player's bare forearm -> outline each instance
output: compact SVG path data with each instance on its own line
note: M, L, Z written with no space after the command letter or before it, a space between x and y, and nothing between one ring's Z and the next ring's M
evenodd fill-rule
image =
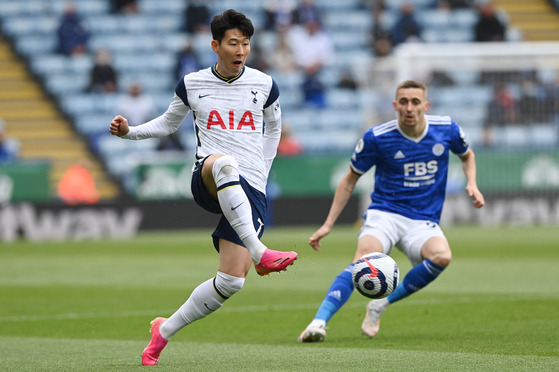
M484 197L477 187L476 176L476 167L475 156L474 152L470 149L465 155L460 157L462 161L462 166L467 182L466 191L469 196L473 198L473 205L477 208L482 208L485 204Z
M323 225L313 234L309 240L309 244L316 250L320 250L320 239L325 236L329 234L333 227L337 219L345 207L352 192L343 187L339 187L343 185L340 183L336 192L328 215Z
M125 135L129 132L129 127L127 119L119 115L118 115L111 121L109 130L111 134L116 136L121 137Z
M348 202L354 189L356 183L360 176L352 171L350 170L339 183L335 193L329 213L323 225L313 234L309 240L309 244L316 250L320 250L320 239L330 233L336 221Z

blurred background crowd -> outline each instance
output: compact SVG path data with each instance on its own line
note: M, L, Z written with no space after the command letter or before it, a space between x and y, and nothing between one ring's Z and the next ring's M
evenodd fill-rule
M242 11L252 20L256 28L248 64L273 75L280 88L285 127L278 155L341 154L346 158L365 128L394 118L390 96L397 82L398 74L395 57L403 47L413 45L419 50L430 45L442 50L472 43L492 45L559 40L559 23L555 1L421 0L274 0L258 1L224 0L75 0L3 0L0 4L0 57L2 94L0 100L0 162L49 158L51 162L56 183L74 163L86 164L96 181L102 198L112 199L122 193L133 193L134 183L131 173L136 165L180 158L190 160L194 142L190 116L175 135L161 140L119 141L108 135L108 124L116 114L124 114L134 126L155 117L167 108L178 80L187 73L211 66L216 58L210 47L209 21L226 7ZM511 66L470 66L466 68L430 68L418 76L430 87L431 112L449 114L465 128L475 147L494 148L516 146L556 147L559 142L559 65L551 68L520 62ZM391 67L392 76L384 93L379 78L386 70ZM530 16L530 24L518 17L521 13ZM501 130L510 127L518 129L509 133Z

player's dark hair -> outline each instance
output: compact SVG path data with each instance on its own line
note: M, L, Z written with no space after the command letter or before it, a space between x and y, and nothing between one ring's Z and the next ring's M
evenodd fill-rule
M250 19L249 19L242 13L231 9L229 9L222 12L221 14L214 16L211 22L211 31L213 39L221 43L227 31L231 29L239 29L243 34L245 36L249 38L253 36L254 32L254 27Z

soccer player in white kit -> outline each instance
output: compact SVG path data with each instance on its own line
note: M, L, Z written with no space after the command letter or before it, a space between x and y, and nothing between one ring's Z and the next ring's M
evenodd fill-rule
M243 14L230 9L214 17L211 23L212 49L217 55L217 63L212 67L184 76L177 85L173 100L164 114L142 125L131 127L123 116L115 116L110 125L110 133L126 139L136 140L164 136L175 132L189 112L193 112L197 160L193 168L192 191L195 201L203 208L222 217L212 235L214 245L219 254L218 275L197 286L183 305L168 318L158 317L151 322L151 341L142 353L142 365L156 365L161 352L171 337L183 327L216 311L230 297L242 288L247 275L253 263L258 274L263 276L284 270L297 259L297 253L270 250L260 241L264 228L264 219L266 212L266 186L269 171L275 156L281 133L281 111L277 84L270 76L244 65L250 51L250 39L254 32L252 22Z
M367 304L366 315L362 325L362 332L372 338L379 332L380 318L387 306L412 294L432 282L451 262L451 249L439 225L445 195L450 151L460 158L467 183L466 192L473 200L474 207L480 208L485 204L483 196L477 186L475 156L460 126L448 116L434 116L425 114L430 105L427 99L427 88L417 81L405 81L398 86L393 106L398 115L398 119L374 127L366 131L358 143L352 156L349 170L337 187L329 213L323 225L310 238L309 243L315 251L321 249L320 240L330 233L337 219L347 203L358 180L363 174L375 166L375 184L371 197L372 201L365 215L353 261L345 270L336 277L314 318L298 338L298 342L322 342L326 336L326 323L346 303L353 291L352 270L354 265L363 255L375 252L389 254L395 245L406 254L413 266L391 295L385 298L371 301Z

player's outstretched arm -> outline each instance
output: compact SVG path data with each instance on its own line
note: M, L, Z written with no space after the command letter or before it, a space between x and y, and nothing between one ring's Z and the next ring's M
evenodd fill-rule
M474 152L470 149L465 155L459 156L462 162L462 166L467 182L466 191L468 195L473 198L472 204L473 202L474 207L479 208L483 207L485 204L484 198L482 194L479 190L477 186L476 175L476 167L475 156Z
M356 173L350 169L346 175L342 179L339 183L336 190L329 213L324 224L309 238L309 243L313 249L318 251L321 247L320 243L320 239L329 234L339 216L347 204L357 182L361 175Z
M121 137L125 135L129 132L129 127L127 119L121 116L122 115L118 115L111 121L110 125L110 129L109 130L111 134L116 136Z

